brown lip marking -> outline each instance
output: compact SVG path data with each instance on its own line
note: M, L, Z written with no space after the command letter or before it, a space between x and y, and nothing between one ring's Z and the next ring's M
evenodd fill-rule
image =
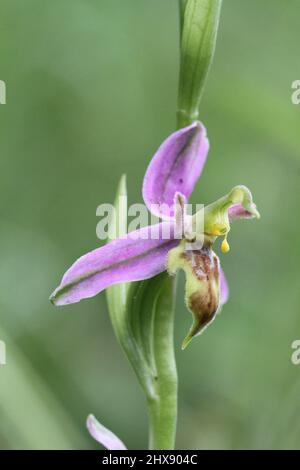
M194 334L198 333L201 330L209 323L213 320L219 305L219 298L215 291L212 284L214 283L218 284L219 280L219 266L218 259L210 248L204 248L200 250L190 251L185 252L181 255L190 265L194 274L204 285L200 292L194 292L188 300L188 306L195 316L195 323Z

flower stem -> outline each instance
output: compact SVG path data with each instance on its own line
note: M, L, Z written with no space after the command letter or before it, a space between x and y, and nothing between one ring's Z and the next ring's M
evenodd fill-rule
M180 62L180 73L178 99L178 128L184 127L198 119L199 110L199 106L207 77L214 55L215 47L220 15L222 0L180 0L180 23L181 39Z
M174 322L174 316L175 280L165 274L162 278L161 289L156 301L155 309L154 328L155 329L153 337L156 362L155 391L155 396L148 398L149 426L149 449L170 450L174 449L175 443L177 419L177 374L174 350L173 328Z

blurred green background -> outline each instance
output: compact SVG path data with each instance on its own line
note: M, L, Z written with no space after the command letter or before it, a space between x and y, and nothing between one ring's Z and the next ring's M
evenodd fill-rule
M48 297L66 269L77 257L99 245L95 231L97 222L96 207L103 202L112 202L120 175L126 171L131 202L142 202L140 188L147 163L163 139L174 129L178 75L178 0L1 0L0 39L0 78L7 84L7 104L0 107L1 196L0 251L0 339L7 343L7 365L0 368L0 448L99 448L85 430L85 418L90 412L122 438L129 448L145 448L147 440L147 416L143 397L135 378L113 335L103 294L77 305L56 309L48 303ZM299 45L300 0L225 0L223 7L216 53L199 114L206 125L211 143L210 155L201 181L193 195L192 202L210 203L238 183L251 187L262 216L260 222L236 222L230 234L231 253L220 256L231 288L231 299L212 326L183 353L180 349L181 341L192 321L184 306L182 275L178 289L175 339L180 385L177 449L300 448L300 367L291 364L291 341L300 338L299 287L299 249L300 107L291 104L291 82L300 78Z

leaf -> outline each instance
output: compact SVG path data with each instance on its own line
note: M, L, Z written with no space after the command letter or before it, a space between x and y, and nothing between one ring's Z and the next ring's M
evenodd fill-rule
M127 215L124 209L122 202L123 198L127 198L126 175L122 175L117 190L115 202L114 206L115 208L115 216L110 225L109 230L109 240L119 237L126 234L126 225ZM111 286L113 287L106 289L106 295L109 309L112 319L117 315L119 311L124 311L126 308L127 296L130 285L130 283L122 283Z
M106 291L108 306L112 324L118 340L125 352L147 396L150 397L154 395L154 386L155 368L151 359L151 355L152 349L151 344L152 330L151 308L145 306L145 300L144 296L146 292L147 281L131 283L122 283L111 286ZM118 186L115 202L115 217L112 221L110 226L109 237L111 240L115 236L123 236L126 232L125 224L126 216L122 206L122 198L127 197L126 176L123 175ZM143 309L143 318L140 318L140 313Z

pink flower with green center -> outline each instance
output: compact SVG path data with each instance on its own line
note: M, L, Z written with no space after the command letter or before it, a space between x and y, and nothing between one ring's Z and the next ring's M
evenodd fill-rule
M198 212L192 216L185 214L185 206L202 172L208 154L209 144L205 128L199 121L194 123L171 134L161 145L152 159L145 174L142 191L145 204L154 215L160 217L161 222L155 225L142 228L117 239L80 257L65 273L60 284L49 298L56 305L71 304L96 295L113 284L137 281L148 279L166 270L172 275L179 269L185 270L186 278L186 303L193 316L193 325L183 343L183 348L210 323L228 298L228 286L218 258L212 249L213 244L219 236L224 237L221 247L223 253L229 250L227 239L231 221L235 219L260 217L249 190L244 186L236 186L226 195L204 208L204 223L199 225ZM182 227L183 238L178 239L178 226Z

